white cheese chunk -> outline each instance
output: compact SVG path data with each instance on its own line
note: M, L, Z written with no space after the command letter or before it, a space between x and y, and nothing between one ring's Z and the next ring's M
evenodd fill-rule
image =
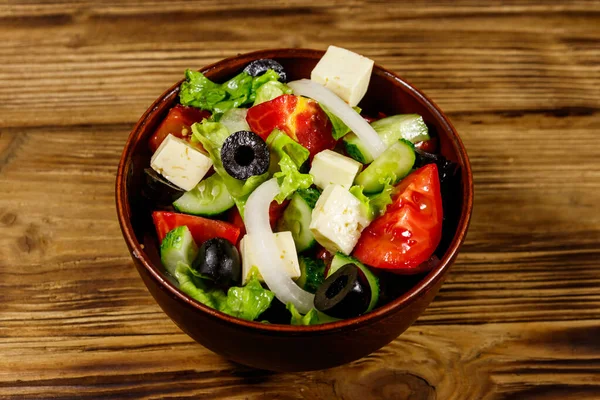
M163 141L151 158L151 168L162 175L168 180L174 184L187 191L192 190L206 174L212 165L211 159L185 141L170 134Z
M330 45L328 49L311 73L311 80L321 84L336 94L351 106L356 106L364 96L368 88L374 63L373 61L365 57L345 49Z
M312 162L311 168L309 172L313 177L314 184L324 190L329 184L338 184L348 188L351 186L358 172L360 171L362 164L350 158L330 150L325 150L316 154Z
M286 271L292 279L300 278L301 273L295 245L291 231L285 231L273 233L277 247L278 253L282 260L285 267ZM255 249L246 244L250 243L249 236L247 233L240 241L240 249L242 261L242 270L243 284L245 284L249 278L249 274L252 267L258 267L258 262L265 256L260 254L256 253ZM259 280L264 282L262 276L258 276Z
M348 191L348 189L340 185L333 184L327 186L319 198L312 212L312 219L309 227L318 243L319 243L329 251L333 253L340 251L348 256L351 252L359 239L362 231L370 222L365 209L358 199Z

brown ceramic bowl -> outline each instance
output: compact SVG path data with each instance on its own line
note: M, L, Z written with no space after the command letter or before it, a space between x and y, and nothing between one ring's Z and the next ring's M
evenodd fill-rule
M388 344L408 328L425 309L437 293L465 238L472 209L473 193L471 169L465 149L453 126L439 108L422 93L392 72L375 65L368 92L360 105L365 111L381 111L389 115L401 113L416 113L422 115L426 122L438 135L442 154L460 165L460 181L456 186L452 204L446 212L454 217L454 225L449 232L446 228L439 253L442 262L427 274L398 281L398 291L386 304L363 316L328 324L312 326L294 326L251 322L231 317L208 307L188 297L164 273L158 255L158 243L151 219L151 210L140 195L143 169L148 166L151 155L148 149L148 140L159 123L178 100L179 82L158 98L143 115L132 131L125 146L118 170L116 185L117 212L124 237L140 276L159 305L181 329L205 347L235 362L258 368L279 371L301 371L328 368L359 359ZM274 58L283 65L290 80L306 78L322 55L322 51L303 49L279 49L261 51L232 57L206 67L200 70L214 81L222 81L238 73L253 59Z

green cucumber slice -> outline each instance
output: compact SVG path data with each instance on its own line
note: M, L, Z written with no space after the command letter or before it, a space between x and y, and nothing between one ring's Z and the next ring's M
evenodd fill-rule
M367 309L368 312L374 309L379 299L380 293L380 287L379 280L369 268L356 259L350 256L347 256L340 252L339 252L334 255L328 272L326 278L328 277L340 268L347 264L354 264L364 273L371 289L371 300Z
M409 174L415 162L416 157L413 144L403 139L401 139L387 149L364 170L355 178L355 184L363 187L365 193L377 193L383 190L386 181L392 184L396 184L402 178Z
M296 281L298 286L311 293L315 293L317 289L323 282L325 278L324 275L325 265L324 261L303 256L299 256L299 263L301 275Z
M211 176L203 180L193 189L185 193L173 203L174 208L178 211L189 214L205 216L212 216L223 212L234 206L234 200L230 195L222 179L219 174L216 173Z
M191 265L198 252L198 247L194 240L188 227L186 226L180 226L167 233L160 246L161 261L163 265L171 275L175 276L175 273L178 263L181 262L187 265Z
M312 217L312 211L320 194L318 190L311 188L304 190L300 190L293 194L290 202L284 211L282 216L277 223L276 227L278 232L285 231L291 231L293 237L297 252L301 252L313 247L316 243L314 236L309 228Z
M394 116L388 117L372 122L371 125L378 134L386 146L388 147L396 142L400 139L404 139L414 143L429 140L428 129L422 117L416 114L400 114ZM348 133L343 139L348 155L358 161L364 164L370 164L373 159L360 140L354 133Z

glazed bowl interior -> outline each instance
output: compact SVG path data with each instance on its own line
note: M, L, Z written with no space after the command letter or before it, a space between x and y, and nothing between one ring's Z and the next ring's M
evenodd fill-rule
M459 178L454 189L451 209L444 210L452 227L445 226L441 245L435 253L441 258L441 263L427 274L399 279L395 293L388 294L387 303L366 315L329 324L306 326L280 325L246 321L225 315L190 298L178 289L175 281L166 275L160 261L158 241L151 218L152 208L141 195L141 185L143 181L143 171L150 163L151 152L148 147L148 140L167 113L178 101L179 82L163 94L145 113L135 127L126 144L119 167L117 178L117 210L124 237L132 254L168 294L192 306L200 313L207 314L224 323L235 324L245 328L262 331L275 330L292 334L321 332L355 328L359 325L372 323L416 300L445 275L446 271L452 263L465 236L472 208L472 178L469 162L464 148L452 125L437 106L421 93L393 73L375 65L367 94L359 105L366 114L377 115L379 111L389 115L404 113L415 113L422 116L432 132L439 138L440 153L460 166ZM229 58L200 70L213 81L221 82L237 74L252 60L263 58L271 58L281 63L287 72L289 81L310 77L310 72L322 55L322 51L302 49L281 49L261 51Z

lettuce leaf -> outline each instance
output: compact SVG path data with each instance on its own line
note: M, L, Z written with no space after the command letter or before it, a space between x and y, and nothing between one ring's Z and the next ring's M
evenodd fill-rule
M218 309L217 305L219 300L222 297L218 294L214 294L220 290L216 289L210 290L201 279L199 279L192 269L186 264L180 261L177 265L175 272L175 276L179 283L180 290L201 303L215 309ZM225 294L221 291L222 296Z
M274 296L272 292L262 287L256 276L252 276L246 285L242 287L231 287L226 294L223 290L215 288L210 288L202 279L198 279L197 274L187 265L183 263L178 263L176 273L176 277L179 282L180 289L191 297L204 304L217 310L232 316L252 321L269 308Z
M245 204L251 192L268 179L269 175L268 173L253 176L245 180L239 180L229 175L224 168L221 159L221 148L224 142L230 133L224 125L218 122L213 122L206 119L199 123L194 123L191 128L193 133L192 140L200 142L208 153L213 163L215 171L219 174L243 217Z
M281 82L277 81L269 81L259 87L256 91L256 95L255 100L253 106L257 105L267 101L269 101L284 94L291 94L292 90L285 84Z
M271 166L279 165L279 172L275 172L273 176L276 178L280 187L280 193L274 198L280 204L287 198L297 190L309 188L313 182L313 177L309 174L303 174L299 170L309 157L310 152L304 147L279 130L275 129L267 139L267 143L270 149L271 157Z
M318 314L316 309L311 309L307 314L303 315L299 313L293 303L289 302L286 306L287 310L291 312L291 318L290 325L302 325L306 326L311 325L315 325L320 323Z
M369 219L372 220L382 215L385 211L388 205L392 203L392 197L394 193L394 187L390 182L390 178L384 182L384 189L379 193L371 195L364 195L362 186L352 186L349 190L361 203L364 208L365 206L366 213Z
M299 169L308 159L310 155L310 153L308 149L301 145L279 129L274 129L272 133L268 137L266 141L271 153L271 163L277 165L283 156L289 156Z
M274 199L280 204L287 198L293 194L297 189L307 189L313 184L313 175L300 173L297 166L290 156L285 155L280 159L279 164L281 171L274 174L280 187L280 193L276 195Z
M350 128L345 125L343 121L334 114L326 107L322 104L319 103L319 105L326 114L330 120L332 124L332 135L335 140L337 140L344 136L350 132ZM362 109L356 106L352 108L356 111L359 115Z
M229 315L248 320L255 320L261 314L268 309L274 297L274 293L269 290L263 288L257 278L252 277L244 287L233 287L229 288L225 301L220 304L219 310Z
M295 307L293 303L288 303L286 306L287 310L291 313L290 325L304 325L306 326L311 325L322 324L330 322L335 322L340 320L340 319L329 316L313 308L305 315L300 314Z
M256 96L256 91L264 84L271 81L277 81L279 78L279 74L272 70L268 70L265 74L254 78L244 71L222 84L215 83L205 77L202 73L188 69L185 73L186 80L181 84L179 96L181 105L192 106L210 111L215 114L221 114L230 109L254 103Z

